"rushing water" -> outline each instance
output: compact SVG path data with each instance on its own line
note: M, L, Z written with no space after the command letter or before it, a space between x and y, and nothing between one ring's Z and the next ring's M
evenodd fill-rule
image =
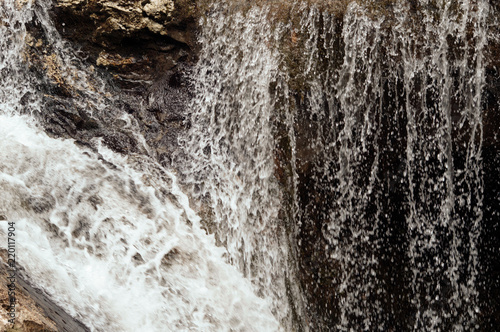
M439 329L474 330L479 309L476 280L479 271L477 245L482 216L482 177L481 147L483 138L481 96L484 83L484 64L483 53L487 36L486 23L488 4L484 0L473 4L467 1L460 1L454 9L449 3L442 3L439 17L424 16L424 22L429 22L422 34L426 37L419 52L428 53L428 57L419 60L414 47L409 45L409 39L403 31L402 53L405 59L405 103L407 115L407 172L409 184L410 212L408 216L408 230L410 238L409 254L413 268L413 292L418 310L415 325L417 329ZM454 59L448 59L449 46L446 40L450 35L454 36L459 55ZM473 31L465 32L471 24ZM433 284L424 283L431 278ZM440 305L445 298L447 305ZM398 19L404 23L404 16ZM434 101L426 104L427 99Z
M349 6L340 28L334 12L301 1L291 5L291 22L269 25L279 14L273 14L273 6L226 11L219 7L203 22L202 51L195 82L198 95L193 105L193 128L186 146L189 155L195 156L187 181L196 186L194 190L214 211L212 232L228 249L228 261L238 266L260 289L276 298L283 298L280 274L295 276L294 265L287 261L287 252L298 243L279 240L280 233L297 235L297 228L287 229L285 221L276 219L278 202L292 211L295 227L323 221L322 231L314 233L325 238L324 259L315 264L329 263L334 287L317 292L324 298L335 298L335 308L311 309L310 303L298 309L306 328L330 330L386 330L391 328L424 331L477 329L479 311L477 281L479 270L477 248L482 216L482 96L485 62L483 55L487 38L488 2L463 0L451 3L444 1L398 2L389 10L369 4L365 7L354 3ZM278 193L271 173L273 160L270 150L282 133L276 119L287 122L292 181ZM309 192L324 197L303 199L297 196L297 169L302 163L296 156L306 150L312 151L312 170L301 178L308 183ZM324 286L326 278L318 272L317 286L306 285L301 291ZM297 293L286 294L297 306L304 305ZM274 304L284 309L277 315L291 315L279 301ZM288 58L294 47L300 48L291 62ZM291 190L293 203L287 205L285 197ZM294 94L304 94L297 103L291 101ZM291 38L292 50L281 42ZM330 320L314 316L320 314L332 316ZM312 232L311 227L303 226L304 232Z
M193 103L193 127L185 144L187 155L191 158L190 167L184 171L187 175L186 182L192 185L194 194L204 200L213 213L209 222L219 242L227 248L227 260L238 267L255 286L260 294L273 299L273 312L290 329L292 325L286 286L294 277L291 266L287 230L278 215L282 205L280 189L274 176L274 157L272 151L275 144L272 117L275 101L269 85L276 80L278 69L278 58L272 47L271 25L267 18L268 7L252 8L245 14L237 12L228 16L229 10L224 6L216 6L213 13L204 24L204 30L200 40L203 47L194 80L197 95Z
M95 140L95 150L80 148L71 140L50 138L37 126L36 113L45 111L37 103L36 80L25 67L23 60L23 42L26 37L25 23L32 19L35 9L28 4L19 9L14 2L2 2L2 46L0 116L0 173L2 212L10 222L15 222L17 260L32 281L72 315L80 319L94 331L182 331L232 330L247 331L277 330L279 324L271 314L268 301L255 295L249 281L222 259L223 249L216 247L214 239L200 228L200 219L189 206L188 199L178 187L175 176L145 156L123 156L113 153ZM27 93L32 95L28 110L20 100ZM7 223L2 222L2 237L6 238ZM51 26L46 26L54 39L58 36ZM73 71L79 68L68 65L65 69ZM80 76L86 77L88 73L80 71Z
M201 21L199 60L193 71L190 128L180 140L182 149L174 160L181 176L157 164L133 117L121 111L105 81L75 56L71 46L62 41L47 15L48 3L28 4L7 0L0 5L0 86L0 212L17 225L19 261L32 281L71 314L96 331L276 331L478 331L481 317L478 277L481 272L478 248L483 220L483 103L489 11L488 0L365 2L351 2L346 9L330 1L294 1L254 5L236 1L216 3ZM53 60L62 70L62 80L73 87L77 105L113 130L119 119L140 144L139 152L124 156L111 151L96 137L85 148L71 140L49 137L43 131L44 105L38 76L26 68L25 45L30 39L25 27L36 15L54 49ZM6 222L0 231L5 238Z
M327 64L328 71L317 71L309 83L312 93L310 99L325 100L324 104L310 103L310 113L314 114L330 108L333 141L322 131L318 133L327 154L323 155L323 169L318 172L328 180L327 189L334 199L328 212L329 225L325 234L331 245L330 255L340 263L338 329L386 330L393 322L380 301L390 295L380 270L386 268L380 264L383 248L393 245L381 228L381 219L388 223L385 205L395 184L384 187L383 181L401 182L406 199L400 200L405 206L407 232L405 244L410 274L410 310L415 316L407 321L413 330L474 330L479 310L476 285L478 270L477 244L482 214L481 146L482 142L481 95L484 83L484 62L483 55L487 34L488 3L484 1L475 2L461 1L456 3L420 1L417 5L403 2L396 4L390 17L370 14L366 8L351 4L343 22L342 35L344 46L343 62L336 73L334 60ZM312 9L306 13L303 25L307 31L322 30L323 36L311 34L311 45L329 41L328 33L330 17ZM380 163L389 155L397 152L386 147L391 138L406 146L393 175L387 176ZM311 68L320 56L317 48L310 47L306 68ZM390 114L393 125L387 127L384 112ZM388 19L393 22L390 30L382 26ZM325 44L325 52L332 52L331 46Z

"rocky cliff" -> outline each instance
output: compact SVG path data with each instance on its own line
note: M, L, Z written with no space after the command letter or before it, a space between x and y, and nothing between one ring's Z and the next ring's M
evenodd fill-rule
M49 15L56 23L57 31L75 50L73 61L83 63L87 69L86 76L70 71L62 64L69 60L60 55L48 32L43 30L36 20L32 22L26 42L26 55L31 67L43 80L40 90L44 92L47 113L39 115L48 132L56 136L75 138L79 144L89 145L92 138L99 137L114 150L126 154L142 153L145 149L124 123L106 115L114 109L125 110L136 122L160 163L171 166L173 155L178 152L178 137L189 128L189 105L192 95L189 78L191 66L196 62L199 47L197 39L198 21L208 8L206 1L186 0L116 1L56 0ZM324 215L332 208L329 202L337 198L322 190L322 176L317 169L330 167L322 162L322 154L309 144L323 124L306 112L311 102L307 77L303 76L308 59L303 56L303 50L308 47L306 35L300 33L300 25L288 1L273 1L270 17L290 24L278 46L284 55L284 66L289 76L290 98L297 113L296 137L298 189L301 223L297 236L301 245L298 251L302 286L310 303L311 316L322 316L325 324L333 323L336 312L329 309L338 305L333 295L338 287L334 275L339 263L328 255ZM495 173L499 166L498 152L499 136L498 98L500 94L499 57L499 38L492 38L489 42L483 107L485 175L485 199L492 206L498 207ZM404 142L390 143L394 138L386 127L383 138L388 144L381 147L386 154L381 163L380 177L386 179L386 190L393 201L401 203L402 189L389 181L392 176L403 172L396 154L404 154ZM321 43L327 39L339 51L333 55L339 69L344 56L344 42L341 37L344 11L350 1L311 1L323 10L334 12L334 29L328 31L324 28L325 22L320 20L317 27L322 33ZM286 191L291 189L291 144L280 121L282 114L277 114L276 176ZM358 1L367 4L372 16L387 15L382 27L388 31L396 24L391 15L395 1ZM498 237L498 228L493 221L485 226L484 260L495 261L496 254L488 249ZM389 221L386 231L400 232L390 240L399 244L405 242L403 224ZM404 220L402 207L387 207L394 219ZM499 266L491 266L485 277L486 283L493 282ZM390 110L396 110L400 105L385 95L382 102ZM404 299L407 290L399 290L402 281L398 280L392 284L395 294ZM383 125L395 121L405 121L404 114L395 120L390 113L382 115ZM403 275L398 266L392 266L382 273L390 280L391 273ZM486 310L487 320L500 323L499 313ZM400 316L407 315L409 308L404 307L393 309ZM319 59L315 68L320 72L327 66ZM416 1L410 1L418 19L419 8ZM498 14L498 4L491 0L491 10ZM325 55L328 51L318 43L319 54ZM498 25L491 24L491 29L497 29L491 35L498 37ZM404 261L402 248L394 254ZM248 6L249 2L242 1L241 6ZM489 19L496 20L493 13ZM499 308L495 303L490 308ZM380 68L388 71L392 68Z

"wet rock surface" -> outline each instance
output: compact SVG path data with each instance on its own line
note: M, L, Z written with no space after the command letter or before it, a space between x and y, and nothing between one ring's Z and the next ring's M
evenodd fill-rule
M46 18L43 12L36 12L35 17L29 26L24 57L31 71L38 77L37 88L43 96L42 103L45 111L38 115L47 132L54 136L72 138L80 144L89 145L91 140L100 139L111 149L124 154L149 153L143 143L137 140L137 127L146 140L147 145L153 148L158 160L165 165L170 163L172 154L178 147L177 139L180 132L186 128L187 108L191 96L188 78L190 70L196 56L194 3L188 1L140 3L132 1L120 3L89 3L85 1L62 1L55 4L49 18L58 23L59 31L74 52L68 55L60 52L61 45L54 42L51 36L54 32L44 30L40 22ZM104 23L115 20L131 21L115 29ZM33 101L34 96L27 94L23 100L27 106ZM124 113L131 115L129 120L122 119ZM153 22L164 28L155 30Z
M66 39L73 42L86 53L89 62L105 69L115 76L119 85L126 88L133 88L161 77L167 71L172 69L180 62L193 59L196 42L195 37L197 28L196 23L198 9L196 1L190 0L175 1L171 0L135 1L122 0L112 2L106 1L61 0L56 1L52 16L61 35Z
M57 0L51 14L61 35L78 51L76 55L90 68L87 87L99 88L91 75L104 77L110 88L104 102L95 100L95 96L74 85L75 74L64 72L60 59L37 22L33 22L27 42L30 67L45 82L39 87L43 91L46 113L40 115L47 132L55 136L73 138L80 144L88 145L91 140L97 137L114 150L124 154L145 153L144 148L125 121L117 118L114 114L124 111L132 116L159 161L165 165L171 165L172 157L178 149L178 138L189 126L189 104L192 94L189 81L190 69L196 59L196 31L200 5L194 1L153 0L144 2L120 0L116 2L72 0ZM298 192L302 223L299 230L298 239L301 244L298 250L302 284L315 316L324 318L313 323L317 328L335 323L337 300L334 296L337 286L335 279L337 262L329 257L327 240L324 235L326 222L323 218L335 198L323 189L321 176L315 169L329 167L321 164L321 155L310 146L319 125L304 112L306 101L303 81L292 81L292 91L298 111L297 142L297 168L299 181ZM492 207L485 212L484 240L480 248L486 274L480 277L483 285L484 326L498 326L500 319L499 306L495 296L487 296L487 292L499 293L498 280L500 267L492 262L498 261L498 205L498 182L496 178L500 165L498 154L500 132L498 98L500 94L498 40L493 40L488 46L489 55L484 110L484 138L483 155L485 167L485 205ZM382 191L389 193L383 209L386 213L383 231L395 235L389 240L402 245L382 249L381 255L384 267L379 273L390 285L393 293L404 305L389 309L395 316L403 317L409 313L408 289L404 288L405 233L404 185L394 185L390 179L402 179L401 162L395 155L403 155L405 142L397 142L388 129L391 121L404 121L404 115L387 113L384 117L384 157L381 163L380 178L388 180ZM280 160L276 164L276 175L284 186L289 185L288 158L288 147L284 143L276 148ZM387 109L396 109L398 105L385 99ZM300 43L300 37L292 34L289 41ZM380 299L387 307L394 306L388 299ZM290 65L297 61L295 54L290 54ZM396 257L400 265L391 263L389 257ZM500 10L495 2L491 4L495 11ZM290 72L301 69L290 66ZM393 275L400 276L401 280L394 280ZM31 100L27 94L26 104Z
M9 321L10 318L9 313L10 306L9 293L7 286L7 280L9 273L5 264L7 253L3 249L1 253L2 262L0 262L0 277L2 281L0 289L0 330L7 332L86 332L90 331L85 325L69 315L61 308L50 300L49 296L26 281L22 274L22 268L18 267L15 279L15 322L13 326Z

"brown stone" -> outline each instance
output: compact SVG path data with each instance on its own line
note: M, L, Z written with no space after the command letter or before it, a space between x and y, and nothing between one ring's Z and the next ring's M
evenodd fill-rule
M141 1L121 0L117 1L56 0L52 14L57 26L63 37L73 42L89 56L89 60L96 65L106 68L121 86L129 89L146 82L152 81L177 65L179 61L188 61L193 59L196 40L197 21L199 11L195 0L159 0Z
M15 308L16 312L15 323L13 327L8 321L10 318L8 314L9 306L9 299L7 285L7 271L3 264L0 266L0 277L2 281L0 285L0 331L16 331L35 332L46 331L48 332L57 331L55 323L45 315L42 308L37 305L30 295L25 292L23 288L19 287L16 287L15 295L16 303Z

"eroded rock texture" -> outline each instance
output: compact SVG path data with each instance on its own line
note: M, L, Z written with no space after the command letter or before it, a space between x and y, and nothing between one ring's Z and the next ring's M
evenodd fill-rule
M127 0L111 1L58 0L55 4L53 15L56 25L62 36L80 46L88 54L90 62L104 68L117 75L122 86L127 86L153 80L175 67L179 62L192 59L194 55L197 9L196 1L192 0L174 1L170 0L134 1Z
M80 322L70 316L61 308L51 301L49 297L41 290L32 287L29 283L24 280L22 267L18 267L14 280L15 290L14 297L9 296L9 290L7 286L8 279L13 273L9 272L6 264L7 260L7 254L6 250L1 250L0 255L0 279L2 282L0 285L0 331L11 332L89 332L88 328ZM11 299L15 300L14 324L11 323L12 316Z
M186 125L186 111L190 98L190 91L187 78L190 68L196 59L196 44L197 22L200 11L200 2L188 1L155 0L151 1L55 1L53 7L47 11L45 7L35 5L34 18L27 28L24 57L30 71L34 72L38 79L35 83L43 98L42 102L46 111L37 115L48 133L58 137L75 138L79 144L89 145L93 139L100 138L107 146L120 153L153 153L162 164L169 164L173 152L178 148L177 137ZM23 100L27 106L36 101L36 97L28 93ZM144 135L147 145L154 150L149 152L143 142L138 142L138 135ZM123 120L123 113L130 115L129 120Z
M43 331L48 331L53 332L57 331L55 323L45 315L43 311L34 301L30 294L24 292L22 288L18 287L16 291L15 324L13 325L8 321L12 318L9 315L10 302L9 301L8 290L5 282L7 279L7 272L3 264L0 268L0 277L2 280L2 284L0 288L0 302L1 306L0 313L0 331L24 331L28 332Z
M39 115L47 131L55 136L75 138L80 144L89 145L93 138L100 138L112 149L123 154L146 153L130 125L119 117L120 112L129 113L159 161L170 166L172 156L178 149L177 137L188 128L189 112L187 108L192 97L189 82L190 67L195 63L198 49L196 42L197 23L204 7L203 1L189 0L116 1L56 0L50 15L62 37L76 50L73 58L64 57L43 27L41 13L32 23L26 43L26 58L30 68L43 80L40 89L43 94L46 113ZM336 198L326 191L319 169L328 168L320 151L308 144L316 138L319 127L328 126L307 114L309 92L301 74L304 70L301 63L307 37L298 33L298 22L294 22L296 30L291 29L284 45L280 46L290 75L290 95L297 110L295 121L299 211L302 222L298 233L300 277L316 328L334 323L337 315L338 300L335 296L337 264L328 254L328 243L323 233L327 222L324 218ZM498 238L500 234L498 225L499 195L497 173L500 168L499 150L500 125L498 120L500 87L499 39L489 41L483 109L484 139L483 149L484 169L484 204L491 207L485 211L480 256L486 272L480 276L484 326L498 326L500 319L498 296L489 294L499 294ZM402 245L382 248L382 268L378 273L388 281L390 292L400 300L396 306L389 297L380 299L402 323L409 312L408 289L404 287L405 235L404 184L394 184L391 179L400 179L404 170L397 156L405 154L406 142L396 140L405 133L390 132L392 122L405 121L404 114L397 118L388 112L381 115L381 127L383 134L380 139L383 154L379 174L384 181L382 191L388 193L383 208L386 213L382 231L390 233L389 243ZM290 186L290 143L285 137L276 148L276 175L284 187ZM338 67L342 64L344 46L340 36L343 26L342 11L350 1L334 1L338 36L334 37ZM377 6L372 15L381 15L394 1L369 1ZM397 110L401 106L384 94L381 99L387 110ZM279 7L283 21L295 19L285 3L286 11ZM499 5L492 0L491 10L498 13ZM67 66L72 60L84 65ZM318 72L325 71L319 60ZM400 264L391 263L393 256ZM402 87L395 85L394 92ZM287 128L282 128L284 138ZM27 105L31 97L26 95Z

